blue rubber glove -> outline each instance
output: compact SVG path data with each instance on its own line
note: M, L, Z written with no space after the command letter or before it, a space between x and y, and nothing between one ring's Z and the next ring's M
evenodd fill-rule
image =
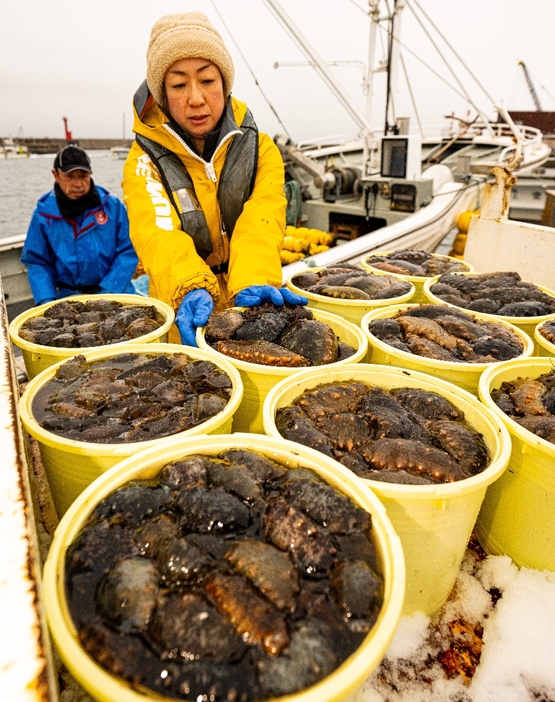
M149 290L149 279L148 275L144 274L134 279L130 280L135 293L142 296L148 296Z
M240 291L237 295L235 301L235 305L239 307L250 307L260 305L266 302L270 302L278 306L282 306L286 302L293 305L307 305L308 299L293 292L286 288L278 288L268 285L262 285L260 286L250 286Z
M205 326L214 308L214 303L212 298L206 289L195 289L186 294L178 310L175 321L181 336L181 344L190 346L197 347L196 336L196 327Z

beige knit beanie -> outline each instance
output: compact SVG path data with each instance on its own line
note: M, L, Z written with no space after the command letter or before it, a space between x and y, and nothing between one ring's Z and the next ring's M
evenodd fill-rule
M218 67L222 75L224 87L224 93L226 97L231 93L234 79L234 67L231 57L224 44L221 36L202 12L192 11L187 13L167 15L161 18L153 25L147 52L147 83L151 93L158 104L161 103L163 92L163 81L167 70L174 62L186 58L199 58L208 59Z

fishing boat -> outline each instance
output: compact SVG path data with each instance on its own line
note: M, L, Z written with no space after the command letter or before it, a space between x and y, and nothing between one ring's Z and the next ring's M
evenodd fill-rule
M519 266L534 266L542 257L547 276L553 255L548 228L522 226L507 219L513 177L543 162L549 154L536 130L508 122L498 125L476 120L472 125L463 125L454 133L434 139L411 134L407 122L395 121L395 133L380 134L368 127L359 140L332 143L326 138L296 145L283 138L275 138L285 158L289 182L296 181L299 193L304 193L298 221L336 234L342 244L283 269L286 279L297 265L323 265L346 260L359 260L362 254L384 247L413 246L434 250L461 212L475 209L487 184L491 186L482 216L474 218L469 234L468 259L480 261L480 270L502 269L518 260ZM52 653L40 595L42 558L57 517L52 512L44 477L34 471L41 464L33 458L33 448L23 436L17 409L17 368L8 333L8 319L32 303L26 275L19 261L24 236L0 240L0 441L4 452L0 479L0 532L4 541L0 575L0 611L9 645L1 646L2 688L5 699L38 702L57 702L59 666ZM81 698L83 693L64 677L64 698L70 702ZM538 243L532 255L527 255L518 242L531 237ZM511 245L491 248L492 236ZM512 262L498 257L511 254Z
M400 24L405 2L396 2L391 12L378 0L369 0L370 33L367 74L365 85L368 97L363 114L331 73L325 61L320 57L281 6L278 0L264 0L360 129L358 140L331 143L328 137L296 145L286 137L278 135L275 139L284 159L289 191L297 193L297 208L293 216L303 226L332 233L337 247L283 267L283 281L307 265L324 266L346 261L355 263L365 254L379 250L403 248L417 248L433 252L451 229L462 212L478 209L485 182L491 179L492 167L509 167L515 176L526 175L546 162L551 153L551 146L545 143L539 129L522 124L517 125L502 107L495 106L502 121L492 121L480 110L472 120L452 119L451 129L447 133L425 136L421 128L417 133L410 129L410 118L395 117L393 97L396 93L395 80L401 60ZM373 73L385 69L388 75L384 127L378 131L371 123ZM387 63L376 69L373 65L379 31L388 36Z
M0 145L0 158L5 158L9 159L18 158L28 158L30 155L29 149L26 145L16 144L12 138L5 138Z
M125 160L129 152L129 148L124 146L116 146L111 149L111 153L112 157L121 160Z

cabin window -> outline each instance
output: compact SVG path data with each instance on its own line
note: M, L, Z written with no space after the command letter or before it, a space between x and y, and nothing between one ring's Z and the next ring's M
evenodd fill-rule
M387 138L382 141L381 168L381 173L382 177L400 178L406 178L407 172L408 148L408 139L404 138L394 139Z

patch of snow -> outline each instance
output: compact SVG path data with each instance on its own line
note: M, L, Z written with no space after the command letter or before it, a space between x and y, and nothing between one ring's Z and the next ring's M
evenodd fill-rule
M508 556L488 556L481 560L469 550L464 560L451 596L440 611L431 618L421 614L402 617L397 631L383 661L366 683L360 697L361 702L555 702L555 573L517 567Z

